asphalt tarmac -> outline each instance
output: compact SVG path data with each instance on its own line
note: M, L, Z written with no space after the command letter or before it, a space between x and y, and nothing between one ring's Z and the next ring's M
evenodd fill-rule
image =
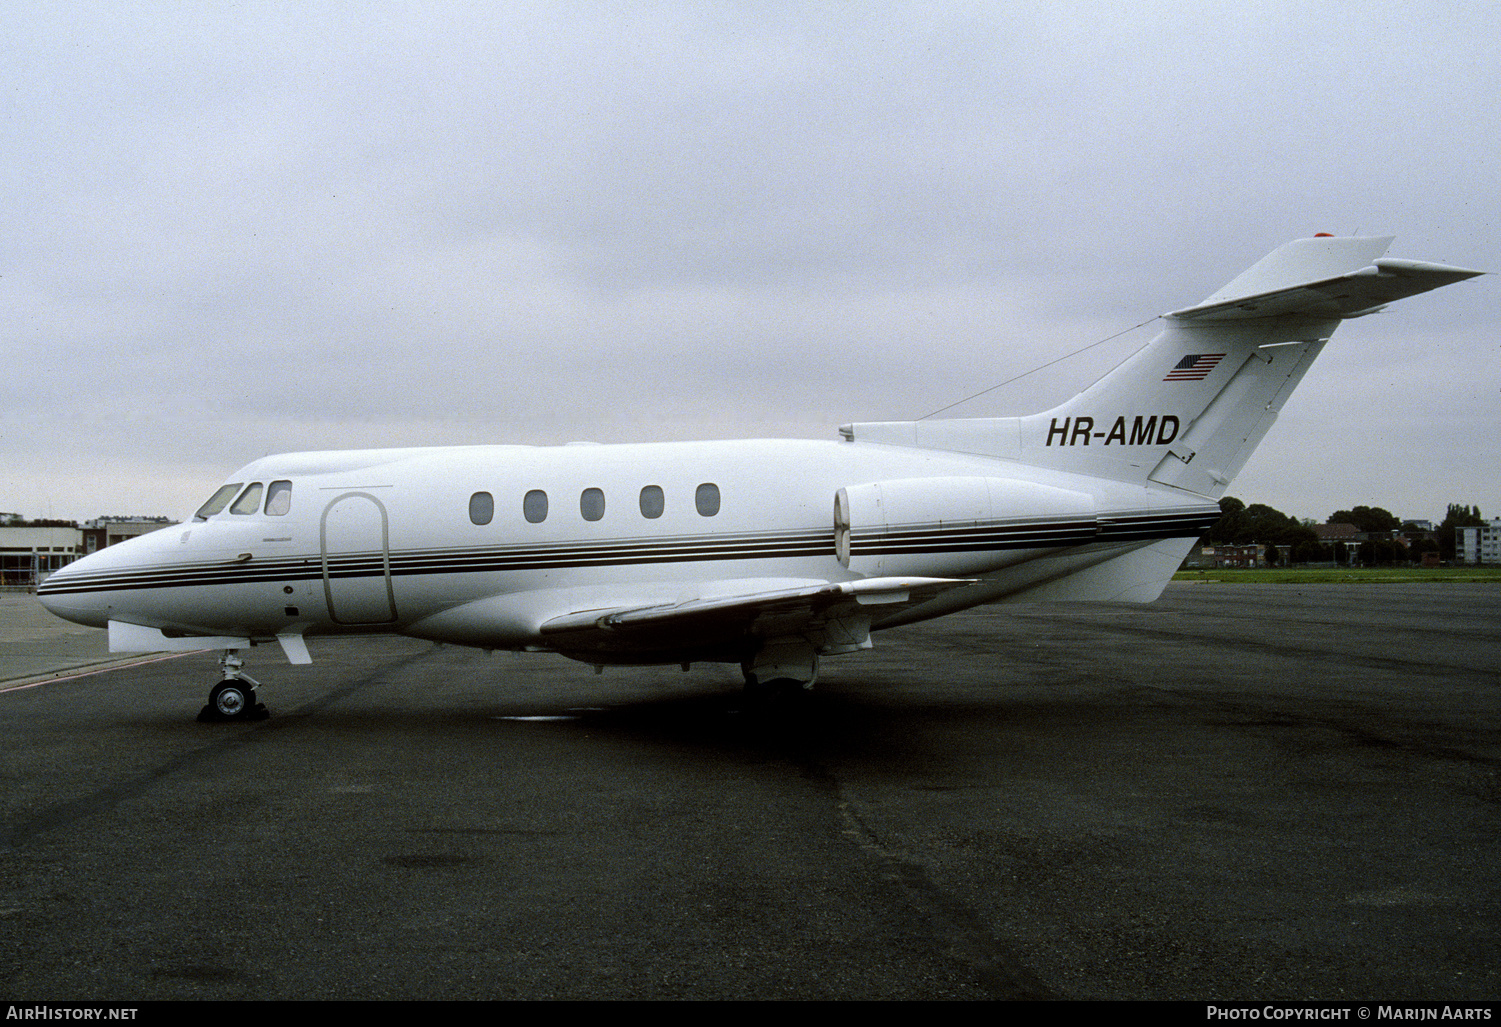
M826 661L821 686L798 703L748 706L732 668L593 670L557 657L496 655L395 638L312 640L313 667L289 667L274 647L254 650L249 667L273 716L251 725L194 721L218 669L208 653L67 677L61 663L106 659L102 631L81 639L22 596L0 597L0 731L0 996L18 1000L510 998L893 999L1495 1000L1501 993L1501 587L1483 584L1262 586L1175 584L1158 604L990 608L882 634L874 651Z

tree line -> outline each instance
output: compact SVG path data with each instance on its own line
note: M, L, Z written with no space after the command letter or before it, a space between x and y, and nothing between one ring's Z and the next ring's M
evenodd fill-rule
M1234 545L1265 544L1267 560L1272 565L1303 563L1341 563L1358 562L1363 565L1384 565L1421 562L1425 553L1437 552L1442 560L1454 561L1456 527L1485 525L1478 506L1450 503L1441 525L1428 537L1410 521L1404 522L1384 508L1361 505L1333 512L1325 523L1350 523L1360 532L1386 536L1364 540L1357 544L1323 543L1311 526L1316 522L1296 518L1263 504L1248 504L1228 495L1220 500L1221 517L1200 542L1204 545ZM1391 535L1395 532L1407 536L1407 544Z

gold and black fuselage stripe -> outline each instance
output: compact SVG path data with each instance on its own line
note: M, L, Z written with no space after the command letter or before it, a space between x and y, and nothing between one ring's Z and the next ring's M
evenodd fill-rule
M522 545L477 546L332 554L313 553L255 559L243 562L205 561L142 566L84 574L56 573L38 588L39 595L302 580L325 577L346 578L392 575L472 574L606 566L832 557L835 551L833 530L640 538ZM908 555L912 556L1073 547L1086 544L1198 537L1219 517L1219 510L1054 519L1024 522L939 523L852 531L851 556Z

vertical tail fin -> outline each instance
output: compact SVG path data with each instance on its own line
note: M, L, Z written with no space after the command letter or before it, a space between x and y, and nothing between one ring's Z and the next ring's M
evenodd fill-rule
M1220 496L1275 420L1278 411L1338 325L1338 319L1290 315L1236 322L1181 323L1169 315L1168 326L1155 340L1092 387L1053 410L1020 419L1024 462L1133 482L1154 481L1212 497Z
M1155 340L1086 391L1056 409L1021 419L1025 461L1124 480L1157 482L1216 498L1221 495L1276 419L1276 415L1342 320L1371 313L1393 301L1480 274L1436 264L1381 259L1393 239L1316 237L1285 244L1198 305L1164 315L1168 327Z
M1198 305L1163 315L1167 328L1144 348L1074 398L1047 412L1016 418L845 426L847 438L986 453L1035 465L1142 484L1153 482L1212 497L1220 496L1275 420L1278 412L1341 321L1377 311L1390 302L1482 274L1477 271L1428 263L1382 258L1392 238L1340 238L1323 236L1286 243Z

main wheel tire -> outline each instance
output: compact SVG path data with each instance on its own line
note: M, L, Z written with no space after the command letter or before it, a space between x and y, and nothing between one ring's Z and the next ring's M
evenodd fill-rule
M219 716L228 719L238 719L246 717L255 704L254 692L240 682L232 680L221 681L211 690L208 701L209 707Z
M775 678L764 681L760 681L748 676L744 688L744 693L751 702L758 704L783 704L800 701L807 690L805 683L792 678Z

